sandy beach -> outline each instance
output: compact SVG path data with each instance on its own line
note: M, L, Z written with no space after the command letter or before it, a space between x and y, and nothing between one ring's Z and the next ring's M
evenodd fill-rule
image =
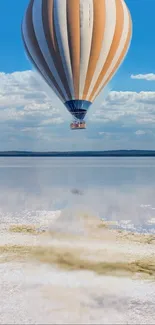
M0 252L0 289L1 293L0 300L0 323L19 324L56 324L85 324L138 324L153 324L155 320L155 308L154 304L155 296L155 239L154 235L137 234L111 228L112 223L99 220L97 217L83 216L73 217L69 224L64 220L64 216L60 215L47 225L27 225L21 224L1 225Z

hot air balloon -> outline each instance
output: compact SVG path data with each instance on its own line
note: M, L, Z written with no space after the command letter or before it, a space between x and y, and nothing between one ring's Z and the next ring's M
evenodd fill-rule
M27 55L36 69L41 75L45 81L64 104L74 118L71 124L71 129L82 129L86 127L84 119L91 105L102 90L110 81L122 63L128 51L132 35L132 23L130 13L124 0L30 0L29 4L22 22L22 37Z

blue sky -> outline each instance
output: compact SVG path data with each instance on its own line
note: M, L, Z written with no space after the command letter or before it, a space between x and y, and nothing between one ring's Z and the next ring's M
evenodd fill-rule
M0 2L0 10L1 14L0 25L0 38L1 42L0 65L0 136L1 140L0 145L0 150L96 150L119 149L155 149L155 40L154 36L155 26L154 11L155 13L155 0L125 0L130 10L133 22L133 36L130 49L126 58L123 64L108 88L106 93L111 89L106 98L101 94L88 115L87 130L78 132L74 132L70 131L69 126L71 118L63 106L44 85L38 84L31 69L31 65L25 55L21 38L20 29L21 21L29 0L15 1L6 0Z

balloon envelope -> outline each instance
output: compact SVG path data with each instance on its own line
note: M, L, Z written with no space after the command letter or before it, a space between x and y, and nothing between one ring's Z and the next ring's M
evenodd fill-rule
M70 113L79 120L83 120L90 106L101 91L108 83L115 74L126 55L130 44L132 33L132 27L131 16L124 0L31 0L26 11L22 24L22 37L26 51L31 61L37 70L42 76L46 82L65 105Z

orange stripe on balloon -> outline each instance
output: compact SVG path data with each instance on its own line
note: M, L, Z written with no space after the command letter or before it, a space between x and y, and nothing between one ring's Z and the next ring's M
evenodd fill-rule
M86 99L89 89L97 64L99 58L103 40L105 27L106 14L105 7L105 0L93 0L94 12L94 22L92 40L92 44L91 49L89 62L86 80L84 89L83 98L84 99Z
M112 44L106 61L101 72L95 85L89 99L91 101L100 85L110 66L114 58L116 52L118 48L121 38L124 26L124 12L122 2L122 0L115 0L116 2L116 24L115 31Z
M129 30L126 42L125 41L125 45L123 49L122 53L117 62L109 77L108 77L103 86L97 94L94 99L95 101L95 99L99 94L102 90L108 83L114 74L116 72L122 61L125 56L126 52L127 52L131 37L132 33L132 26L131 17L130 19Z

